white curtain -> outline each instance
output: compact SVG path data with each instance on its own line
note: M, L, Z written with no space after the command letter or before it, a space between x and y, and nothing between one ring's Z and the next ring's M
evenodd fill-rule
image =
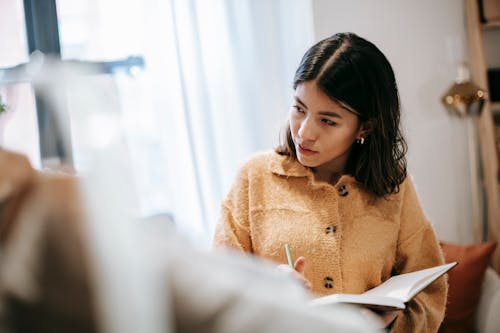
M70 1L58 0L63 54L67 58L104 59L122 58L134 53L144 55L145 69L116 74L111 78L103 78L100 91L110 94L116 91L117 103L106 107L120 109L127 132L127 139L138 190L142 215L170 214L178 228L197 244L203 247L208 245L219 213L220 202L227 192L238 167L254 152L271 149L279 143L280 130L285 122L291 96L293 75L302 55L313 40L311 0L130 0L126 2L114 0L91 0L82 3L81 13L76 15L74 6L63 6ZM73 133L74 154L77 166L85 170L84 142ZM97 140L106 141L106 130L95 134Z
M57 0L62 59L101 60L122 59L135 54L143 55L145 62L144 72L134 67L130 72L91 78L96 91L113 97L109 104L92 107L121 112L123 125L126 130L132 165L139 194L140 213L144 216L168 215L173 218L177 227L196 243L202 246L208 245L219 213L220 202L226 194L238 168L253 152L271 149L279 143L280 131L285 122L290 100L293 75L302 55L313 40L312 7L311 0L193 0L91 0L85 1ZM36 115L32 97L29 107L20 108L12 97L2 87L1 96L13 111L0 119L0 127L6 124L3 143L9 148L23 144L35 149L30 155L38 155L38 141L21 139L16 118L23 108ZM78 133L77 114L71 116L73 153L77 170L85 172L89 157L85 147L85 133ZM95 141L106 143L112 133L98 129L93 135ZM37 131L34 127L29 132L36 137Z
M158 80L152 79L153 95L157 100L164 98L165 111L159 109L164 137L165 161L173 216L179 229L186 231L190 237L204 245L208 243L218 216L221 201L228 190L238 167L252 152L270 149L278 144L281 128L285 122L292 91L291 86L294 72L303 54L313 40L312 21L312 6L309 0L280 1L258 0L172 0L151 2L149 17L154 17L150 27L151 48L145 59L152 73ZM158 44L168 43L162 54L158 53Z

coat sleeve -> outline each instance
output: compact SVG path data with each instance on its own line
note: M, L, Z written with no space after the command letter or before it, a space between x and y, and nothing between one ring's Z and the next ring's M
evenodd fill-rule
M249 213L249 184L247 168L243 167L239 172L227 196L223 201L221 205L219 221L216 227L213 239L213 246L216 248L230 248L245 252L253 252L250 232Z
M406 273L439 265L444 264L443 255L432 226L426 218L420 205L411 179L407 178L402 186L402 204L401 209L400 232L397 250L397 255L393 274L399 274ZM393 324L390 332L437 332L444 317L447 294L447 279L445 275L431 284L407 303L407 307L398 317Z

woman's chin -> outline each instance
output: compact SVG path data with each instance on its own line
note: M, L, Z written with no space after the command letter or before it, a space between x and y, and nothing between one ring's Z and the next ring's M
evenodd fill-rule
M315 163L309 158L302 156L299 153L297 156L297 161L298 159L299 163L306 167L312 168L317 166L317 163Z

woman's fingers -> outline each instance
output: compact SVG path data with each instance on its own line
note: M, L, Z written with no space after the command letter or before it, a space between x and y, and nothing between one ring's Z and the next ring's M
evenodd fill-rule
M303 277L302 277L301 281L304 288L308 290L311 290L312 288L312 283L308 280Z
M305 262L305 258L303 257L299 257L301 258L298 258L294 266L297 267L297 263L299 264L299 268L303 271L300 272L295 269L291 268L289 265L281 264L283 265L278 265L277 269L280 271L289 275L300 282L303 286L305 289L310 290L312 287L312 285L309 280L308 280L304 277L303 272Z
M301 256L295 261L294 265L294 269L298 272L302 274L304 273L306 261L306 258L302 256Z
M378 314L385 325L385 327L386 327L393 322L402 311L400 310L397 310L393 311L389 311L383 312Z
M302 256L301 256L295 261L294 266L294 270L298 273L299 277L297 278L301 281L305 289L309 290L313 287L312 286L311 282L304 277L304 273L306 262L306 258Z

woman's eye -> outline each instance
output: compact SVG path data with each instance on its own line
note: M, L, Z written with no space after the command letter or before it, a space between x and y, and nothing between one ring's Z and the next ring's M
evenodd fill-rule
M329 119L322 119L321 121L327 125L329 126L333 126L337 125L337 123Z
M298 105L294 105L292 106L296 111L296 112L300 113L304 113L304 110Z

